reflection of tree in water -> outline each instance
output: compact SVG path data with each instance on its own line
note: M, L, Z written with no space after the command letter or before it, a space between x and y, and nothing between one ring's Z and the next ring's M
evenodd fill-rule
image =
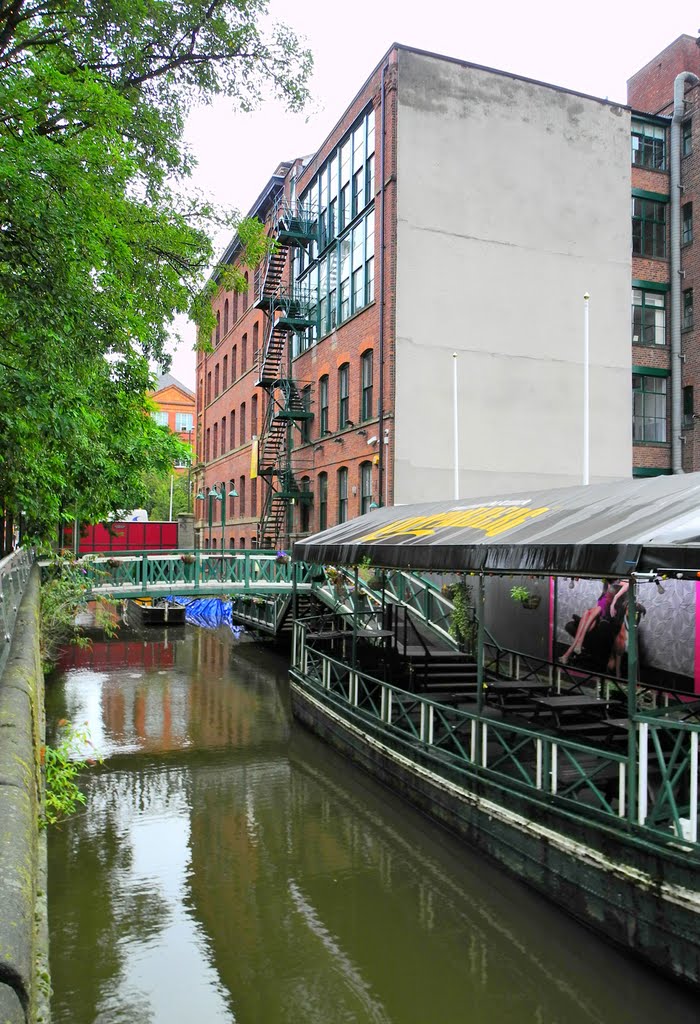
M148 1005L134 991L129 993L129 1006L110 1004L118 989L129 945L148 942L168 924L170 907L153 885L136 887L133 883L134 852L130 834L135 812L155 813L183 792L183 773L106 773L90 775L82 784L88 800L83 811L49 834L49 917L52 933L60 933L60 942L52 941L50 953L52 974L60 978L61 1000L55 996L52 1009L55 1021L87 1020L143 1024L149 1017ZM81 878L90 878L90 887L75 882Z

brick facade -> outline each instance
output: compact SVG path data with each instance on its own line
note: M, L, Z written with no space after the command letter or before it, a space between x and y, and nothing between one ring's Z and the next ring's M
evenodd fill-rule
M667 143L670 148L670 117L673 112L674 83L678 74L688 71L700 76L700 49L694 37L683 35L673 42L628 80L628 101L635 110L666 116L669 120ZM694 296L700 294L700 241L698 237L700 208L700 88L690 84L685 91L685 120L689 122L692 140L690 153L681 157L681 208L692 202L692 241L681 245L681 318L683 318L683 293L692 288ZM681 382L685 402L690 402L690 395L685 389L692 388L692 401L689 414L682 416L681 429L683 470L687 472L700 470L700 435L694 413L700 396L700 338L696 314L692 326L686 328L681 319ZM664 447L652 445L635 446L634 459L635 467L671 469L670 443ZM667 261L633 259L633 279L670 283L670 272ZM665 189L659 186L660 179L669 175L633 168L633 187L659 192L669 191L668 180ZM633 352L633 364L645 366L662 366L664 353L644 351L635 346ZM670 348L667 344L665 367L672 373ZM671 316L670 293L667 317L669 345Z

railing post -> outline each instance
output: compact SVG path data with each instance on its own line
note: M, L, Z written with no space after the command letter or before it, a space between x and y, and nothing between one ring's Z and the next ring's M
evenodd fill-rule
M627 699L628 733L628 821L633 824L637 817L635 804L637 793L636 777L638 748L637 743L636 720L637 715L636 698L637 674L637 662L636 581L631 577L627 594L628 646L628 688Z
M536 743L536 789L542 789L542 783L543 747L541 738L537 738Z
M690 810L689 814L690 820L690 837L693 842L697 842L698 836L698 733L694 730L690 735L691 748L690 751L690 779L689 792Z
M639 759L638 782L638 808L637 819L639 824L645 824L648 810L648 742L649 724L642 721L639 725ZM630 793L630 803L632 802Z
M625 762L619 762L619 769L618 792L618 816L623 819L626 815L626 766Z
M484 606L485 602L483 573L479 573L476 607L477 625L477 703L476 711L477 722L481 721L483 712L485 675L484 666ZM485 767L486 750L485 743L486 732L484 727L484 732L476 731L477 745L480 739L483 744L481 758L482 763ZM474 752L473 762L478 764L480 759L478 747Z
M148 558L146 554L141 554L141 586L142 592L146 592L148 585Z
M557 776L558 754L558 745L552 742L551 747L550 779L550 790L552 794L556 794L558 782Z

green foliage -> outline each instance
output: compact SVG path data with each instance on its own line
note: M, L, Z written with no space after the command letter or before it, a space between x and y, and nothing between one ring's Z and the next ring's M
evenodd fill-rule
M530 592L526 587L519 585L511 587L510 596L514 601L522 603L530 598Z
M71 642L83 647L89 645L89 639L84 636L76 623L76 615L87 603L91 586L100 573L88 562L77 560L69 553L63 552L53 557L45 569L41 592L40 644L42 662L48 667L55 663L61 648ZM117 630L113 614L114 602L103 597L95 601L95 624L109 635L115 635Z
M57 747L45 746L43 753L46 787L44 813L40 820L40 826L44 828L58 823L74 812L79 804L85 804L85 796L76 783L75 778L92 763L102 759L80 757L86 746L92 747L87 727L77 727L63 719L59 724L62 729L62 738Z
M144 470L165 471L181 454L179 442L147 417L151 360L167 368L166 344L174 317L191 309L196 318L202 281L212 264L211 233L215 227L236 225L234 213L216 209L187 185L195 162L183 141L184 118L192 104L222 93L247 111L272 89L294 109L304 102L311 58L288 28L269 26L266 0L110 0L15 0L0 4L0 502L16 520L24 510L31 532L47 537L58 520L98 521L116 510L144 504ZM240 223L239 232L256 264L267 247L260 224Z
M464 645L473 643L476 632L476 624L473 613L473 607L471 599L472 590L464 581L443 586L442 593L452 601L453 607L449 629L450 635L460 644Z
M186 471L159 473L152 471L145 475L144 482L147 495L143 503L137 507L147 510L150 520L161 521L167 521L169 517L171 477L173 481L173 518L176 519L178 515L192 510L191 502L188 510L188 483L189 475Z

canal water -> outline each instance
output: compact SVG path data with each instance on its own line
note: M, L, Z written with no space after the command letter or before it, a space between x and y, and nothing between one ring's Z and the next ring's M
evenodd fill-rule
M50 730L62 719L88 724L96 751L105 760L82 778L87 804L49 838L49 905L54 1024L330 1024L645 1024L698 1022L697 999L608 947L519 883L504 876L349 765L291 720L284 656L223 631L186 629L122 634L116 639L72 651L47 686L47 714Z

